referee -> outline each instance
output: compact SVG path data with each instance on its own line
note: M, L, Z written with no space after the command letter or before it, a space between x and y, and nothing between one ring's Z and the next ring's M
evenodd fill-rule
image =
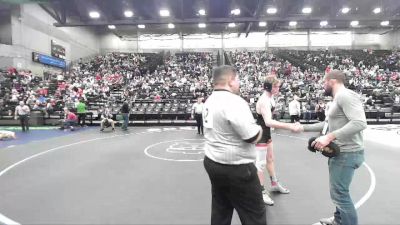
M20 101L18 106L15 108L15 112L14 117L16 121L19 116L20 123L22 130L22 132L29 131L29 122L30 108L26 105L25 105L24 101Z
M239 78L234 67L228 66L222 66L215 69L213 73L213 81L214 91L204 104L203 117L204 126L206 130L205 135L206 144L205 151L204 166L211 182L212 190L212 202L211 225L220 225L231 224L232 215L235 208L241 220L242 224L266 224L266 209L263 200L261 186L257 174L257 170L254 164L256 157L255 144L260 138L262 134L262 129L255 122L247 102L239 96Z
M193 104L192 109L192 118L195 118L197 126L198 132L199 135L200 133L203 135L204 135L203 118L202 120L203 104L202 99L200 96L197 100L197 102Z

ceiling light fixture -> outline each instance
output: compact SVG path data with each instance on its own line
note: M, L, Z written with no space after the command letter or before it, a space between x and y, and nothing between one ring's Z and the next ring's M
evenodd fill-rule
M238 8L231 10L231 14L234 15L238 16L236 15L240 15L241 12L239 8Z
M341 10L341 11L343 14L347 14L351 9L347 7L343 7Z
M128 10L124 12L125 17L128 17L129 18L133 16L133 12L129 10Z
M354 27L359 25L359 21L351 21L350 25Z
M91 11L89 14L90 17L93 18L99 18L100 16L100 14L99 13L95 11Z
M260 22L259 23L260 28L261 27L265 27L267 24L267 22L262 22L264 21Z
M160 16L165 17L171 16L170 15L170 14L169 10L165 9L162 9L159 11L160 15Z
M277 13L277 8L273 7L267 9L267 14L273 14Z
M373 12L375 14L377 14L381 12L381 8L378 7L374 9Z
M310 14L312 12L312 8L310 7L305 7L302 9L302 13L306 14Z
M388 26L389 25L389 21L383 21L379 24L382 26Z
M206 11L203 9L201 9L198 11L199 15L203 16L206 15Z

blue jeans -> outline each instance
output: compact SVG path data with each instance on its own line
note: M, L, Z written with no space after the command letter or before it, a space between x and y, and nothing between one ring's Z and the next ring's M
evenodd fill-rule
M129 113L122 113L123 121L122 127L121 128L125 130L128 128L129 118Z
M311 120L311 112L307 111L304 113L304 119L307 121Z
M63 127L66 129L71 127L72 126L76 126L77 125L77 121L73 120L67 120L63 122Z
M328 162L329 168L330 194L331 198L333 202L336 207L336 211L334 214L335 220L338 224L345 225L357 225L358 223L357 213L349 192L349 188L352 181L355 170L361 166L364 160L364 151L356 151L358 152L341 153L336 157L330 158Z

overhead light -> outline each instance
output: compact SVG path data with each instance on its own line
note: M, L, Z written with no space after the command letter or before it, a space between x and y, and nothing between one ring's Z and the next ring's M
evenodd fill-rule
M265 27L267 24L267 22L259 22L259 26L261 27Z
M267 9L267 14L273 14L277 13L277 8L272 7Z
M237 15L235 16L240 15L240 11L241 12L239 8L237 8L232 10L231 11L232 16L233 15Z
M115 25L108 25L108 28L112 30L116 28Z
M328 25L328 21L321 21L320 24L320 26L324 27Z
M347 14L351 9L347 7L343 7L341 10L341 11L343 14Z
M234 23L230 23L229 22L228 27L232 28L236 26L236 24Z
M91 11L89 14L90 17L93 18L99 18L100 16L100 14L99 13L95 11Z
M170 15L170 14L169 10L165 9L163 9L159 11L160 15L160 16L165 17L171 16Z
M359 21L351 21L350 25L354 27L354 26L358 26L359 25Z
M169 29L174 29L175 27L175 25L171 23L169 23L168 26Z
M296 26L297 24L297 22L295 21L290 21L289 24L289 26Z
M206 26L206 24L204 23L199 23L198 26L200 28L205 28Z
M379 24L382 26L388 26L389 25L389 21L383 21Z
M145 25L144 24L140 24L139 23L138 28L143 29L145 28Z
M129 10L128 10L124 12L125 17L132 17L133 16L133 12Z
M310 14L312 12L312 8L310 7L305 7L302 9L302 13L306 14Z
M381 12L381 8L378 7L374 9L373 12L375 14L377 14Z
M203 16L206 15L206 11L203 9L201 9L198 11L199 15Z

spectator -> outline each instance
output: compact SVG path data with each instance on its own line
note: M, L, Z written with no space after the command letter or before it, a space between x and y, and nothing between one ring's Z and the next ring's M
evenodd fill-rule
M67 108L64 108L65 119L62 121L62 125L61 129L70 129L72 132L74 129L74 127L72 127L77 125L77 123L78 117L72 112Z
M317 114L318 120L321 121L325 121L325 102L324 104L323 100L319 100L319 102L316 106L316 110L315 108Z
M83 100L84 99L80 98L78 103L76 107L77 108L78 120L78 125L83 126L81 127L86 126L85 122L86 114L86 105Z
M122 106L120 111L122 115L123 119L122 130L126 131L128 130L129 118L129 114L130 110L128 102L125 101Z
M113 116L110 109L107 106L103 111L101 116L102 120L101 123L101 127L100 131L104 131L104 128L110 127L110 126L112 127L112 131L115 131L115 123L112 119Z
M300 106L300 102L298 100L298 96L295 95L293 99L289 104L289 112L291 120L291 123L298 122L300 119L300 113L301 115Z

